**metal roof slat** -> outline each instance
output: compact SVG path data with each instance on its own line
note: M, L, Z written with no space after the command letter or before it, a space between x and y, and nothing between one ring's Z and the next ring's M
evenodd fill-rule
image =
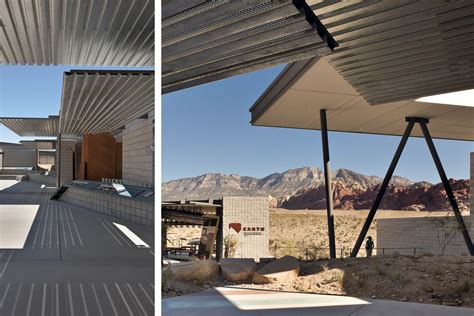
M129 81L134 81L123 91L119 88L115 94L109 99L111 100L104 105L104 109L98 117L95 123L96 127L105 127L105 121L110 123L113 119L110 119L111 115L114 116L119 117L123 107L128 108L133 108L130 103L124 102L132 98L134 103L140 102L135 96L140 90L141 79L145 78L142 75L137 78L133 78L132 76L128 76L124 81L122 87L126 86Z
M162 3L162 19L167 19L180 13L181 12L185 11L202 4L206 2L205 0L163 0Z
M288 5L281 7L277 7L258 15L249 17L240 21L240 23L227 24L215 29L215 32L206 32L181 41L172 46L162 47L162 51L163 61L175 55L178 55L184 52L197 50L201 47L209 44L210 43L216 43L216 45L230 38L231 39L238 38L239 34L244 34L253 30L264 28L268 25L277 24L283 21L290 23L300 20L303 22L304 18L290 2ZM248 27L248 23L253 26L250 28Z
M139 32L134 38L132 42L133 43L130 43L129 47L134 47L139 38L143 36L145 31L149 28L149 24L153 22L154 22L154 14L152 14L145 22L143 26L141 27ZM124 63L124 58L127 56L127 51L130 52L130 50L128 50L123 52L122 58L118 61L118 64L127 64L129 63ZM145 40L141 41L142 43L140 47L138 47L138 50L140 50L146 41L149 37L145 37ZM136 55L132 53L128 53L128 55L132 55L129 57L128 61L130 61L130 58Z
M418 54L415 52L411 53L407 53L413 58L407 59L409 58L402 59L396 58L392 60L386 61L383 63L374 60L373 64L367 65L364 67L355 67L348 69L341 68L336 66L334 68L345 78L356 78L370 74L384 73L394 69L400 70L405 69L405 70L412 69L419 64L435 64L439 63L437 59L432 59L426 60L423 54ZM449 52L442 51L438 50L434 50L434 52L427 56L432 56L438 58L443 56L448 57ZM408 59L411 63L406 62ZM457 50L452 50L455 52Z
M90 78L86 77L87 82L88 81L92 81L90 84L90 88L85 91L89 91L88 92L84 101L80 103L81 105L79 113L71 123L71 127L70 128L71 130L75 130L79 124L80 125L83 122L84 118L88 116L89 114L90 107L86 107L85 105L90 103L90 99L93 94L91 93L96 86L99 78L99 76L93 76L93 79L89 80L88 79Z
M168 66L176 70L177 69L188 67L191 65L198 63L199 60L203 60L212 56L217 56L231 52L241 50L247 47L242 38L239 38L234 41L217 46L183 57L171 60L165 60ZM244 39L252 43L260 43L272 41L277 38L282 38L302 31L311 29L310 25L305 20L300 21L290 25L286 25L267 31L260 32L249 36Z
M364 41L363 36L349 41L340 41L341 47L339 51L343 50L344 55L340 56L341 52L335 52L333 57L337 60L342 60L350 54L352 58L356 54L374 51L377 46L384 48L385 42L391 46L398 45L413 41L432 37L438 35L442 35L438 32L433 32L433 30L437 30L438 21L430 21L434 28L430 28L426 26L423 28L413 28L414 24L410 24L413 29L408 28L410 32L403 32L402 37L394 37L386 38L382 37L382 41ZM458 27L452 23L444 26L442 31L447 32ZM400 28L388 30L388 33L383 33L386 35L395 32L400 32ZM465 21L461 24L466 25L470 23ZM380 36L381 32L377 32L375 35ZM426 21L422 24L428 24ZM349 45L349 48L343 48ZM423 33L419 31L423 29ZM412 35L409 38L408 35Z
M400 91L394 94L393 93L387 94L383 96L369 98L371 104L380 104L392 102L399 100L400 98L407 99L412 99L426 96L439 94L440 92L445 93L460 91L472 88L474 85L474 78L471 78L460 81L450 85L443 83L434 85L432 84L425 87L427 88L411 88L404 91Z
M118 27L114 37L113 36L113 40L109 41L109 43L104 53L104 57L102 61L102 63L107 64L111 63L110 59L111 49L113 46L117 45L118 39L123 31L126 24L127 25L128 20L137 0L132 0L132 4L127 6L126 7L126 12L125 16L121 19L119 27Z
M81 60L85 60L85 58L82 58L83 51L84 51L88 50L85 44L85 40L86 36L90 35L90 22L95 2L90 1L92 2L87 2L87 6L84 10L84 18L80 20L84 21L85 18L85 22L80 29L81 29L81 33L82 33L80 37L82 39L78 42L76 41L74 42L78 44L77 45L74 50L75 53L74 64L79 64Z
M285 2L274 2L263 0L251 0L247 1L230 1L225 5L212 8L206 11L192 17L186 20L186 23L182 23L168 27L162 27L162 48L167 46L202 33L211 31L219 27L232 23L236 23L247 17L257 15L272 8L285 5Z
M164 83L168 83L172 80L176 80L177 77L184 72L188 76L197 75L204 70L208 72L218 70L227 67L252 61L258 58L262 59L269 58L280 53L301 47L304 45L317 45L321 42L319 38L315 38L313 32L301 32L301 33L274 39L270 41L247 47L243 49L228 53L226 56L209 58L209 61L204 62L191 67L172 72L172 73L164 75L162 80ZM315 50L315 56L317 53L316 48Z
M146 9L148 9L148 5L150 2L150 0L146 0L145 4L141 9L138 15L134 17L134 21L132 25L128 30L125 35L124 39L120 41L120 45L115 49L115 53L111 56L111 60L116 60L117 56L117 54L122 53L122 55L124 51L127 51L122 49L125 44L130 37L131 34L135 31L136 31L136 27L138 23L142 17ZM141 8L136 8L139 9ZM123 60L123 55L122 58Z
M120 100L119 105L116 112L114 112L114 118L109 120L111 126L118 127L125 125L127 122L127 120L131 120L140 117L154 109L154 83L152 79L142 77L138 79L143 79L144 82L139 89L134 90L132 94L127 95L124 100ZM134 106L128 106L128 105L132 99Z
M80 127L82 133L86 133L90 131L91 126L94 124L94 120L101 116L105 108L105 105L111 102L112 98L110 95L115 93L116 94L120 90L119 86L120 80L112 80L112 86L106 90L100 102L96 105L97 109L85 123L84 125ZM69 134L76 134L76 131L70 131ZM109 76L111 75L106 75ZM124 84L123 82L122 85Z
M285 62L289 63L313 57L315 48L312 44L309 46L301 47L293 51L283 53L277 56L273 56L272 58L264 60L257 60L243 65L241 64L235 65L226 69L222 69L217 72L204 73L197 76L191 77L168 84L162 84L162 92L163 94L172 92L177 90L191 87L196 85L210 82L226 78L230 76L242 74L247 72L254 71L267 67L271 67Z
M369 82L358 85L358 91L362 93L369 92L377 87L385 87L401 85L405 86L424 82L428 80L449 81L451 80L445 78L450 75L456 75L460 78L464 75L474 72L474 53L470 53L472 54L470 67L461 67L464 65L444 65L442 64L438 67L431 67L420 70L404 77L403 75L395 77L391 77L379 79L379 81L373 80Z

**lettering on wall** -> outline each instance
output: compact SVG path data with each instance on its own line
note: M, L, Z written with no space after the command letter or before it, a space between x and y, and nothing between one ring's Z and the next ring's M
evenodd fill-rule
M242 231L244 232L244 236L251 235L262 235L265 230L265 227L259 226L246 226L242 227L241 223L230 223L229 225L229 229L232 228L236 233L240 233L238 232Z

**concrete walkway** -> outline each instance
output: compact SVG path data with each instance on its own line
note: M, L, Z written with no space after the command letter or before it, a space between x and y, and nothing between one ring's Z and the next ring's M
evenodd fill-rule
M102 316L113 315L154 315L154 277L153 228L125 221L66 203L48 200L55 190L25 180L0 190L0 206L8 216L0 217L3 226L10 225L4 221L14 221L19 218L26 221L27 216L10 216L12 212L20 212L30 209L25 206L37 206L37 212L27 233L22 236L9 234L10 238L22 238L24 241L22 249L0 249L0 316L45 315L59 316L68 315ZM151 248L138 248L114 223L124 225L148 244Z
M308 294L288 292L271 291L233 287L221 287L199 293L162 300L162 314L168 316L192 316L197 315L216 316L224 315L228 316L239 315L291 315L358 316L373 316L377 315L410 316L474 316L474 309L451 307L436 305L409 303L381 300L366 300L345 296Z

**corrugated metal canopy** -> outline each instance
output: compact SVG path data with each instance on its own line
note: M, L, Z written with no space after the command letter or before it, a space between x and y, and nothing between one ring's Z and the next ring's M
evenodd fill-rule
M388 135L402 135L406 126L405 117L422 117L431 120L428 125L433 138L460 140L474 140L474 107L427 103L410 100L399 101L376 106L372 106L345 80L331 66L327 61L328 56L317 60L303 61L295 63L287 67L265 92L251 109L253 125L279 127L309 129L320 130L320 124L319 109L327 109L328 130L335 131ZM422 132L417 124L413 130L412 136L421 137Z
M24 140L20 141L21 144L29 148L35 149L38 150L52 150L56 148L56 141L54 140L40 140L36 139L38 140L26 141Z
M11 64L25 64L52 65L56 64L77 65L122 66L154 66L154 1L150 0L131 1L83 0L34 0L22 1L0 0L0 40L2 47L0 51L0 63Z
M65 137L79 136L88 133L108 133L115 134L127 123L152 111L154 107L154 71L110 71L88 70L73 70L64 74L60 114L59 132Z
M286 1L266 1L262 0L240 1L203 1L174 0L162 2L162 92L166 93L272 66L330 53L337 44L314 14L312 9L322 7L320 3L310 8L304 0Z
M330 64L372 105L418 98L424 96L468 89L474 87L474 1L389 1L368 0L364 1L325 1L317 12L318 16L340 45L329 57Z
M10 117L6 117L0 118L0 123L7 127L15 133L20 136L43 137L55 137L58 135L59 125L59 116L50 116L47 118L30 118Z

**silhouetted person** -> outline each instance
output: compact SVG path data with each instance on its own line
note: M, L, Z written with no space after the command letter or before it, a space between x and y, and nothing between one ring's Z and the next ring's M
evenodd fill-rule
M365 247L366 248L367 256L368 257L372 256L372 252L374 248L374 243L371 236L368 236L367 239Z

